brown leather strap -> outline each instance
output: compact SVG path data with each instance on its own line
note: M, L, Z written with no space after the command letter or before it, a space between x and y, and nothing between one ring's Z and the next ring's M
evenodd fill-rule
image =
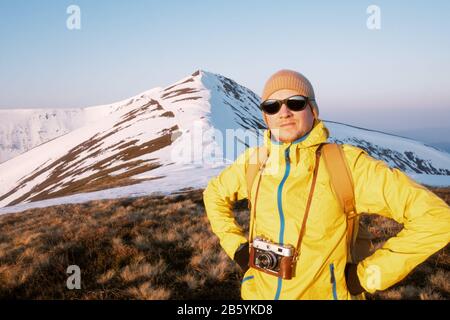
M294 260L297 260L300 253L301 244L306 228L306 224L309 213L312 200L312 196L313 196L316 183L320 160L321 155L321 151L323 144L321 144L316 150L316 157L315 164L311 186L311 187L304 215L300 232L294 256Z
M251 214L250 218L249 235L249 243L252 243L253 236L253 232L256 216L256 211L257 199L259 191L261 181L268 157L264 159L264 161L259 168L259 175L256 188L255 195L254 205L250 205L250 194L248 199L249 203L249 207Z
M354 193L354 188L351 173L347 164L345 156L341 145L335 144L326 144L323 149L324 161L329 174L331 183L337 199L342 209L347 217L347 237L348 259L355 262L354 246L358 232L359 219L356 218L357 216Z
M333 143L334 144L325 144L323 148L324 161L329 173L330 179L339 202L343 210L347 215L349 219L353 218L356 214L353 183L351 175L341 146Z

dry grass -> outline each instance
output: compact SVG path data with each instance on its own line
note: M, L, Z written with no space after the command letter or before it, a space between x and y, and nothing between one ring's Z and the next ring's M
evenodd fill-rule
M34 209L19 213L0 216L0 298L37 299L240 299L240 273L237 267L221 249L217 238L212 233L204 209L201 190L191 190L184 193L169 197L161 196L95 201L83 204L57 206L43 209ZM418 267L405 279L391 289L371 295L368 299L450 299L450 257L447 246ZM401 230L401 226L391 220L373 216L364 219L375 236L376 245L380 247L385 240ZM67 267L74 264L81 268L81 290L70 290L66 289ZM248 229L248 211L245 201L235 205L235 212L239 223ZM448 190L438 190L437 194L449 194Z
M0 216L0 298L63 299L178 299L239 298L239 276L237 268L220 249L218 241L211 232L203 207L202 192L200 190L173 197L149 197L130 199L95 201L78 205L65 205L42 209L34 209L21 213ZM67 267L74 264L81 268L82 290L70 290L66 289Z

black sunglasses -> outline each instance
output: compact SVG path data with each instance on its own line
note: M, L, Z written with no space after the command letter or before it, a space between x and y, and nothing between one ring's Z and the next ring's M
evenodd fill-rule
M292 111L300 111L304 110L307 106L309 100L315 100L304 96L296 95L282 100L270 99L266 100L260 104L261 110L268 114L272 115L277 113L280 111L282 104L286 104L287 107Z

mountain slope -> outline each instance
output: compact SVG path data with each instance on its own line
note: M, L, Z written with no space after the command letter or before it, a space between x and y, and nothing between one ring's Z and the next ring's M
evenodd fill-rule
M76 129L84 124L84 118L83 109L22 109L18 110L0 109L0 116L1 120L0 125L0 163L10 159L43 143Z
M101 118L111 113L115 106L124 102L119 102L114 104L109 105L72 109L0 109L0 163L4 162L21 154L39 145L96 121Z
M450 176L450 170L449 163L450 155L437 149L420 142L407 138L385 133L378 131L355 127L330 121L325 122L330 131L331 135L331 141L350 144L357 146L365 150L372 156L383 161L387 162L390 167L394 167L411 174L421 174Z
M0 165L0 206L13 205L26 201L38 201L83 192L88 192L138 183L138 182L163 178L173 170L187 169L186 162L198 167L197 163L203 164L203 152L184 155L173 156L168 147L173 146L173 150L182 149L192 141L190 132L195 132L195 126L205 132L213 128L214 123L219 129L221 124L226 124L222 129L247 127L255 125L263 126L258 117L257 96L247 89L224 77L204 72L198 72L164 89L158 88L146 92L121 103L103 107L103 116L65 135L41 145L23 154ZM215 142L205 135L201 145L206 148ZM218 112L211 112L211 100ZM164 165L163 173L154 170Z

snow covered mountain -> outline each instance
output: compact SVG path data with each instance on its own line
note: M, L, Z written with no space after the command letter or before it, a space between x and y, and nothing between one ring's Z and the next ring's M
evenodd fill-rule
M11 109L0 109L0 163L5 161L33 148L34 147L59 136L69 132L83 125L83 109L21 109L17 110Z
M125 100L113 104L83 109L60 111L49 114L50 120L40 112L32 113L28 111L19 119L10 122L10 127L3 123L9 112L0 121L0 133L7 132L11 136L15 129L28 133L22 136L22 141L41 141L52 139L20 155L0 164L0 213L19 211L27 208L64 203L81 202L96 199L143 195L155 192L169 193L191 188L205 187L209 179L217 174L247 146L257 144L264 125L258 105L260 98L250 90L223 76L200 70L166 88L155 88ZM391 166L400 168L419 181L433 185L450 185L450 155L410 139L327 121L326 125L331 131L331 140L357 145L365 149L373 156L387 161ZM46 127L46 133L39 137L39 130ZM51 138L62 132L66 133L56 138Z
M97 120L111 112L111 106L97 106L96 107L69 109L0 109L0 163L4 162L37 146Z

